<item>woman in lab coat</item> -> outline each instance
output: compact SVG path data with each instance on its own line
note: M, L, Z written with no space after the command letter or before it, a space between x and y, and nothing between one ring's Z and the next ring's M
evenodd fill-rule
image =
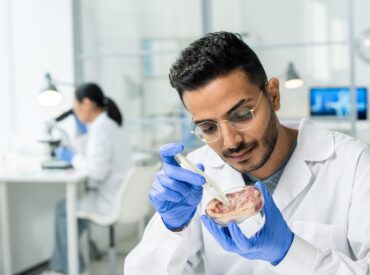
M140 244L126 257L124 274L178 275L193 274L193 268L203 259L206 275L264 275L315 274L338 275L370 275L370 216L367 212L370 195L370 150L368 146L345 134L323 129L304 119L297 125L287 125L279 121L276 113L280 108L279 82L277 78L268 79L259 59L240 37L232 33L221 32L208 34L193 43L180 54L170 71L170 80L193 119L192 129L196 136L208 144L188 154L188 159L197 164L202 164L205 173L218 182L224 191L234 187L255 184L264 197L264 222L260 228L254 226L254 219L246 221L248 226L243 229L244 224L231 223L222 228L205 215L205 209L212 196L203 190L205 178L179 166L173 157L185 149L180 144L168 144L160 149L164 167L155 177L149 197L157 213L148 225Z
M56 153L57 158L70 162L76 171L86 174L88 177L87 187L88 191L78 202L78 210L82 212L92 212L104 215L112 212L115 206L115 195L120 186L127 171L133 164L131 157L130 147L127 133L122 126L123 120L119 110L115 103L110 99L105 97L100 87L93 83L87 83L78 87L75 93L74 108L73 108L77 123L78 128L81 135L78 148L74 150L70 148L59 148ZM49 267L52 271L57 272L67 273L66 226L66 222L65 201L58 204L56 211L55 238L55 248ZM78 224L79 234L86 228L87 222L80 219ZM79 272L83 272L85 268L83 260L80 254L79 267Z

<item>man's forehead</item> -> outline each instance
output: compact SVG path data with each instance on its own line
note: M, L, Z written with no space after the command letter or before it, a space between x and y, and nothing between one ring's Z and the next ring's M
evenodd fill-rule
M251 83L244 77L237 73L216 79L196 90L186 91L183 94L183 100L186 107L193 117L201 119L211 115L221 115L225 113L241 100L245 98L245 104L252 102L260 90L257 85Z
M204 99L201 97L196 96L196 94L192 94L191 100L188 100L187 110L191 115L194 120L217 120L227 116L229 112L242 106L247 106L252 109L256 100L256 96L250 94L248 95L242 95L226 97L224 100L217 101Z

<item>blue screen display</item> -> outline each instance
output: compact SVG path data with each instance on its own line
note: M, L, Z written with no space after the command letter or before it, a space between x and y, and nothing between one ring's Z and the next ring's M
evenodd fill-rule
M345 117L349 117L351 113L351 102L350 89L347 87L316 87L310 89L310 112L311 116L322 116ZM357 115L358 119L365 120L367 119L367 88L363 87L356 88L357 96Z

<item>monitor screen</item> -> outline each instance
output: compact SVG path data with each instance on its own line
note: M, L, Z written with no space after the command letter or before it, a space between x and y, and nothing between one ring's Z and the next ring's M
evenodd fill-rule
M349 117L351 113L351 104L350 89L347 87L315 87L310 89L310 115L314 117L321 117L319 116L328 117L328 116L335 117ZM367 87L356 87L357 97L357 118L363 120L367 119Z

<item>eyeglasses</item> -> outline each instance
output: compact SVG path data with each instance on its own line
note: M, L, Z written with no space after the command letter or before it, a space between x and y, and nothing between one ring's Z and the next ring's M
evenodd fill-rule
M191 133L195 135L199 139L207 143L211 143L216 141L220 138L221 134L220 126L219 125L224 122L228 122L230 126L239 131L242 132L246 131L252 127L255 118L254 113L257 107L261 97L263 90L261 90L259 97L255 106L253 109L245 108L240 108L230 113L227 120L222 120L217 123L212 121L204 121L198 124L196 124L192 121L191 129Z

